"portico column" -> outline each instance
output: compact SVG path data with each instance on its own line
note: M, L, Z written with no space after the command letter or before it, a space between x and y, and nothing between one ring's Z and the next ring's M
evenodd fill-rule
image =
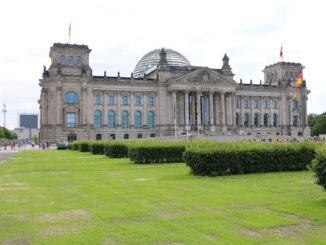
M209 122L210 126L213 126L214 124L214 114L213 103L213 99L214 93L215 92L211 91L209 93L209 106L210 110L209 113L210 111L209 118Z
M273 102L273 98L270 98L269 101L269 126L272 127L273 125L273 121L272 110Z
M174 89L172 92L172 124L176 124L177 120L177 112L176 97L176 92Z
M235 126L236 123L234 122L236 121L235 116L236 111L235 104L235 93L232 93L232 103L231 101L232 105L232 126Z
M241 96L239 96L240 102L240 108L239 123L240 127L243 127L243 97Z
M253 127L253 118L254 120L253 111L253 98L254 97L250 96L250 103L249 101L250 105L250 113L249 117L250 117L249 123L249 127Z
M118 91L117 94L117 126L120 127L121 127L121 98L120 91Z
M144 117L143 116L144 120L143 125L146 125L147 127L147 112L148 114L147 109L147 103L148 103L147 99L147 95L145 92L144 97L144 109L143 113Z
M184 119L185 126L189 126L189 99L188 101L189 92L187 91L185 91L185 102L184 100L185 106L185 111L184 116L185 114L185 121Z
M263 99L264 101L263 97L260 97L260 102L259 100L260 104L260 127L263 127L264 125L264 121L263 106Z
M134 127L135 125L134 110L134 106L135 102L134 99L134 95L132 92L131 95L130 105L131 111L130 110L131 117L131 125L129 126Z
M105 92L103 95L103 120L104 118L103 122L103 126L107 126L108 124L108 113L107 108L108 110L107 105L107 95Z
M82 88L82 92L81 96L82 98L80 102L81 104L81 111L82 115L81 119L82 117L81 125L86 125L87 123L86 117L87 113L87 99L86 94L87 90L86 87L84 87Z
M56 98L57 102L57 106L56 113L57 111L56 118L56 124L59 125L63 124L64 126L65 122L61 122L61 115L62 110L61 107L62 109L61 96L62 87L57 87L56 94L57 100ZM77 115L76 116L77 118Z
M200 101L201 97L201 92L197 91L197 125L201 125L202 124L201 121L201 108L200 104L201 105Z
M220 95L220 99L221 115L221 125L222 127L225 126L225 92L223 91L221 91Z

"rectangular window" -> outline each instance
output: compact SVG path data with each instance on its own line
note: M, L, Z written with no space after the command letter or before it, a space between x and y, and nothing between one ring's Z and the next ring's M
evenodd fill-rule
M243 102L243 108L248 108L249 106L249 104L248 99L244 99Z
M96 95L95 98L95 104L101 104L101 95Z
M240 100L238 99L236 99L236 108L240 108Z
M264 100L264 108L267 109L269 108L269 102L268 104L269 101L268 100Z
M76 113L74 112L67 112L66 115L66 127L75 127L76 123Z
M297 109L298 108L298 104L296 100L292 100L292 109Z
M294 115L296 116L293 116L293 126L296 127L298 126L298 116Z
M153 96L149 96L148 99L148 104L149 106L153 106L154 104L154 97Z
M141 96L136 96L135 99L135 105L140 106L141 104Z
M259 108L259 102L256 98L253 102L254 106L255 109Z
M115 96L109 96L108 101L109 106L110 105L114 105L115 103Z
M273 100L273 109L277 109L278 107L278 101L277 100Z
M124 105L128 105L129 103L129 97L127 96L123 96L122 99L122 104Z

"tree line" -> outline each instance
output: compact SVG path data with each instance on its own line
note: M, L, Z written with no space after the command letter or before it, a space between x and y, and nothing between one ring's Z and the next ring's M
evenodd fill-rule
M16 133L12 132L6 128L4 127L0 127L0 139L4 139L11 140L16 139L18 138Z
M311 136L317 136L320 134L326 134L326 112L323 113L319 115L314 113L310 113L308 116L308 125L311 129Z

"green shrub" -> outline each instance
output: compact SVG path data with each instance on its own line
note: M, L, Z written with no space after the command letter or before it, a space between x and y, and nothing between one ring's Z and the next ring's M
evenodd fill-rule
M326 147L324 144L324 146L317 149L317 154L316 156L314 169L317 179L317 184L318 184L324 188L326 191Z
M197 145L193 145L188 148L184 155L184 159L194 175L201 175L210 176L238 174L284 171L294 171L305 170L315 156L315 149L313 144L305 143L294 143L290 144L278 143L258 143L236 142L228 143L204 142Z
M105 145L104 141L92 141L90 142L89 143L89 151L93 153L91 154L104 154L104 143Z
M81 152L89 152L90 150L90 146L89 148L90 144L90 141L79 141L78 144L78 150Z
M104 144L104 154L109 157L114 158L123 158L128 157L128 146L122 142L118 141L117 142L111 141Z
M183 153L185 152L186 142L165 142L151 141L149 142L143 142L139 144L129 146L129 153L130 159L136 163L166 163L179 162L183 162Z

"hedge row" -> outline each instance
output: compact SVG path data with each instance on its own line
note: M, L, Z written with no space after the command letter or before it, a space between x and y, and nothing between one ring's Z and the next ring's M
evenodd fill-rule
M314 169L317 179L317 184L318 184L324 188L326 191L326 147L325 145L319 148L318 148L316 152L317 152L315 160Z
M184 159L194 175L214 176L223 175L243 174L248 173L256 173L282 171L292 171L305 170L315 156L315 148L313 144L307 143L294 143L290 144L280 143L248 143L244 142L220 143L204 142L197 146L193 145L188 148L184 155Z
M134 145L129 147L129 155L130 159L136 163L169 163L184 162L183 157L185 150L186 146L186 142L157 142L151 141L149 142L143 142L142 144Z

